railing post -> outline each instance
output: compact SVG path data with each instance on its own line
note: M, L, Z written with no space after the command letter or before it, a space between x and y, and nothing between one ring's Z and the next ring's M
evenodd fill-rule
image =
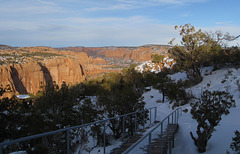
M151 107L150 109L150 126L151 124L152 116L151 111Z
M149 143L148 150L148 154L151 154L151 132L149 135Z
M177 124L177 111L173 112L176 114L174 114L175 116L174 119L175 117L174 123Z
M70 137L69 132L69 130L66 131L67 135L67 154L71 153L70 152L70 140L69 135Z
M169 132L169 125L170 121L169 116L170 116L169 114L168 119L167 131L168 145L168 150L169 150L168 153L170 153L170 147L169 149L170 146Z
M134 120L135 126L134 125L135 129L134 135L137 131L137 112L135 112L135 116Z
M155 116L154 121L156 121L157 113L157 107L155 107Z
M145 110L144 108L143 115L143 129L145 129Z
M0 146L0 154L3 154L3 148L4 147Z
M179 114L179 109L178 107L177 114L177 122L178 124Z
M175 134L173 132L172 144L172 148L174 148L174 143L175 145L174 140Z
M163 141L163 135L162 137L163 133L163 122L161 122L161 136L160 141L161 139L161 146L160 144L161 148L160 154L161 153L162 154L163 152L163 144L164 146Z
M122 127L123 130L122 141L124 141L125 131L125 116L123 116L123 129Z
M173 123L174 118L173 115L175 113L172 113L172 125Z
M106 133L105 135L106 131L105 133L106 129L105 131L106 127L106 121L104 121L104 154L106 153L105 149L106 151L105 147L105 143L106 139L105 140L106 137Z

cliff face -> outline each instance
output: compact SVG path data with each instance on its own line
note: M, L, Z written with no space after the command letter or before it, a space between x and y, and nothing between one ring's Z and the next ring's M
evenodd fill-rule
M88 54L88 56L96 57L100 57L105 59L105 60L109 61L109 59L114 58L114 60L129 61L137 62L141 62L151 60L151 55L154 54L166 54L170 48L169 46L153 45L145 45L147 46L133 47L104 47L100 48L84 47L70 47L66 49L68 49L77 52L84 52Z
M68 84L74 84L79 83L85 80L87 74L86 73L85 67L90 61L94 61L94 59L89 59L86 53L74 53L70 51L60 51L52 48L42 47L31 47L27 48L20 48L12 50L0 50L1 58L2 65L0 65L0 84L3 87L7 87L8 84L14 94L38 93L37 92L48 83L55 83L60 86L64 81ZM101 58L96 61L101 63Z
M33 93L37 93L41 88L41 87L46 85L46 83L51 83L56 82L56 84L61 85L63 82L70 83L74 84L79 83L85 80L85 70L82 64L79 60L67 58L59 58L61 59L56 59L51 61L37 62L30 62L22 64L12 64L8 66L4 65L0 66L0 74L1 78L0 79L3 86L4 87L8 86L9 84L14 93L19 94Z

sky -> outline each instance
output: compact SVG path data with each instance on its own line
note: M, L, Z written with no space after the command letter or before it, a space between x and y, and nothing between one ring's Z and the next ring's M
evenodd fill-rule
M240 0L0 0L0 44L15 46L46 46L55 47L78 46L94 47L111 46L139 46L149 44L155 44L166 45L174 38L180 39L179 32L174 29L174 25L179 25L190 24L205 31L210 31L214 32L218 30L224 33L228 32L234 36L240 35L240 14L239 10ZM230 43L230 45L240 46L240 38Z

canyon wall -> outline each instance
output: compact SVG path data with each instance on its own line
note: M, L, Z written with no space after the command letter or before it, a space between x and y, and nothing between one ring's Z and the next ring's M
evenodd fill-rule
M104 60L109 60L109 58L113 58L115 60L120 60L137 62L141 62L151 60L152 53L153 54L167 54L169 49L170 49L170 46L162 45L144 45L146 46L134 47L71 47L65 48L72 51L79 52L84 52L88 54L88 56L96 57L100 57L106 59Z
M15 48L5 47L0 49L0 84L3 87L10 86L14 94L22 94L31 93L36 94L40 90L48 83L55 83L60 86L64 81L68 84L75 84L83 82L84 80L96 77L100 74L107 72L120 72L122 68L129 66L132 63L151 60L152 54L166 54L170 46L150 45L138 47L101 47L97 48L85 47L71 47L58 49L47 47L27 47Z
M5 65L0 66L0 80L3 87L10 86L12 90L15 94L21 94L32 93L36 94L42 87L46 85L46 83L51 83L56 82L56 84L60 85L64 82L70 84L74 84L79 83L85 80L85 76L86 72L83 65L79 60L67 58L58 58L54 60L39 62L31 61L27 63L17 64L10 64L9 66Z
M62 51L51 48L45 47L26 47L12 50L1 50L0 53L1 62L5 64L0 65L0 85L4 88L8 86L11 88L13 94L24 94L31 93L36 94L39 90L43 90L43 88L47 83L51 83L55 82L59 87L64 81L68 84L75 84L83 82L88 74L89 73L93 75L100 73L102 73L102 68L96 65L103 64L107 64L104 60L100 58L95 59L87 57L87 54L82 52L76 53L69 51ZM90 64L90 68L86 67Z

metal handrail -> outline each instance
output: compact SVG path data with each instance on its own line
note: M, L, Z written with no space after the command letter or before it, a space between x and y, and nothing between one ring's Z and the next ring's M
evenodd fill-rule
M160 126L164 126L163 125L164 121L168 119L168 125L169 123L169 119L171 115L172 117L172 123L173 121L173 115L175 112L175 122L178 123L179 115L179 110L181 110L181 117L182 115L182 108L178 107L180 108L178 108L167 116L167 117L164 118L160 123L153 127L153 129L146 134L136 142L132 145L126 150L122 153L124 154L128 154L130 152L147 137L149 137L149 143L148 145L149 149L148 153L151 153L151 136L153 131L154 131ZM161 134L162 132L163 127L161 127ZM176 115L176 111L177 113L177 118Z
M13 144L15 144L21 142L46 136L53 135L58 133L67 132L67 153L69 154L69 131L75 129L81 128L93 125L99 123L104 123L104 154L105 152L105 123L108 121L119 118L123 117L127 117L127 116L143 112L145 113L145 110L140 110L138 111L137 111L114 117L102 120L101 120L94 122L81 125L70 127L53 131L39 134L29 136L13 140L9 141L7 141L0 143L0 154L2 154L3 146L7 146ZM153 108L155 112L154 116L154 121L156 121L157 112L156 112L157 107L151 107L151 108L146 109L150 111L150 124L151 126L151 118L152 110ZM135 123L136 121L136 115L135 117ZM124 135L123 136L124 138Z

